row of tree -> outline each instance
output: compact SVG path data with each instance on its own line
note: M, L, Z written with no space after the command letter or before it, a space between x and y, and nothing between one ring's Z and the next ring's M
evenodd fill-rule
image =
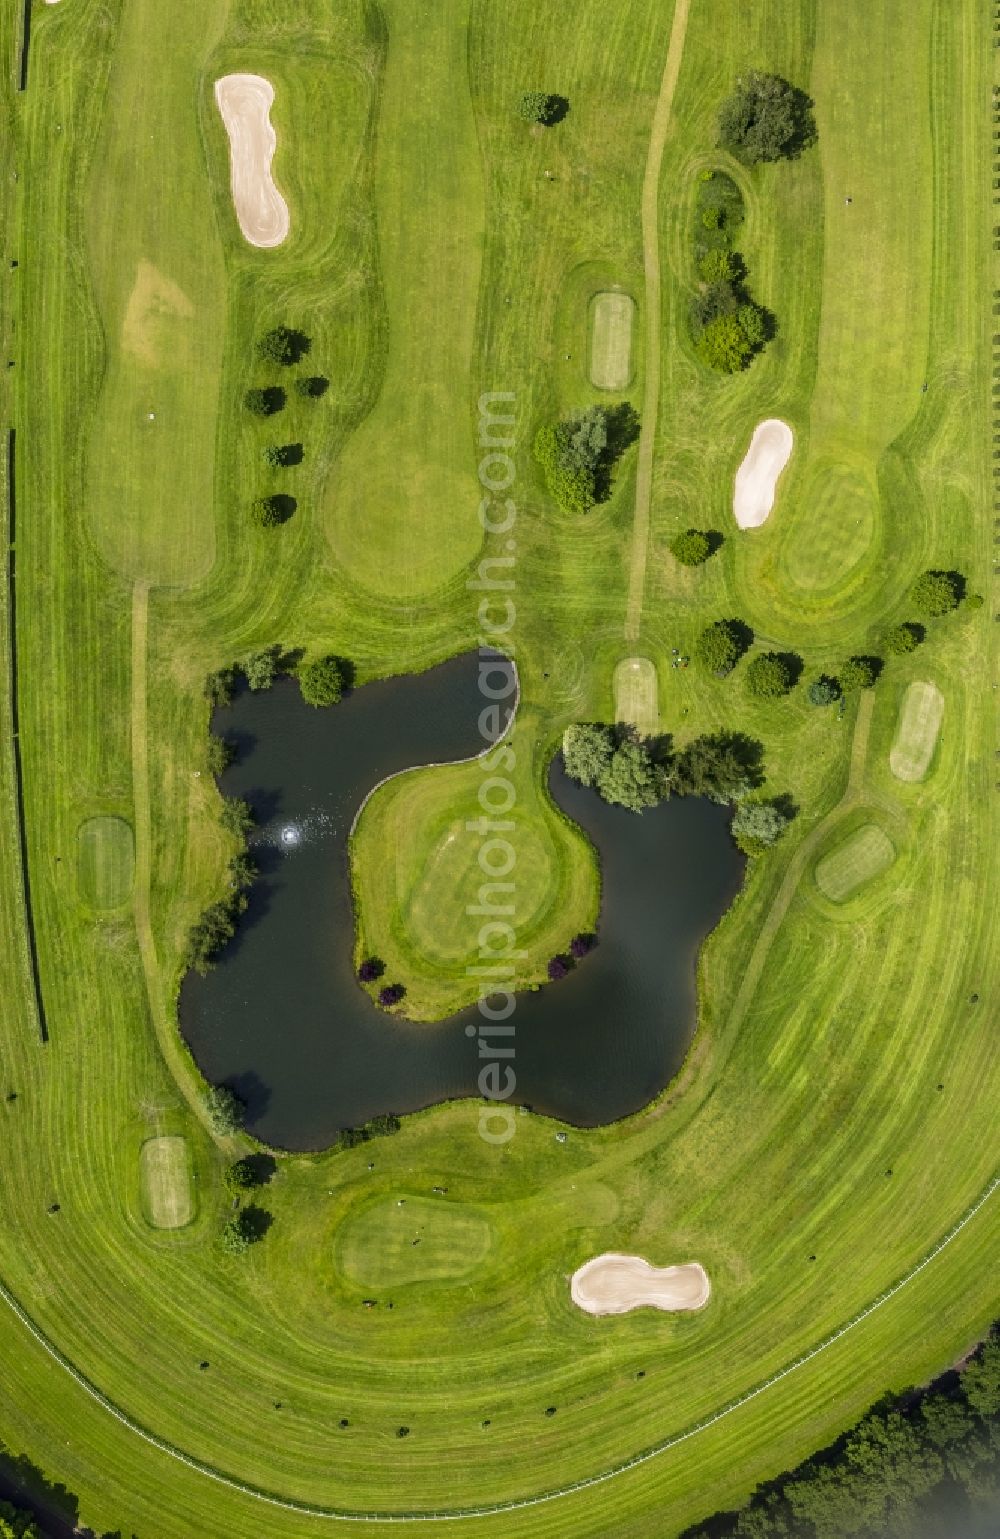
M926 1387L884 1397L840 1439L789 1472L759 1487L742 1510L722 1513L687 1530L681 1539L847 1539L851 1536L893 1535L907 1539L920 1531L920 1513L934 1499L949 1513L950 1533L967 1533L969 1521L996 1512L1000 1503L1000 1333L995 1325L988 1338L959 1372L950 1371Z
M585 513L610 496L613 472L618 460L639 435L639 419L633 407L626 401L614 406L593 405L554 423L545 424L539 428L534 441L535 457L543 472L548 490L561 508L570 513Z
M251 691L267 690L280 676L291 675L296 678L304 702L315 707L323 707L338 703L349 688L353 677L353 665L340 655L329 654L307 661L298 650L287 651L276 645L251 652L237 663L211 673L206 677L204 692L212 707L221 707L231 703L238 674L242 672ZM232 747L223 743L223 748L210 748L210 766L215 774L227 767L232 757ZM219 762L220 769L213 768Z
M694 256L698 284L690 304L690 327L696 351L703 364L720 372L734 373L744 368L763 347L774 327L771 318L753 299L748 289L746 265L735 244L744 219L743 199L736 182L720 171L704 170L698 179L695 203Z
M282 324L267 331L258 341L256 351L260 362L287 368L298 364L311 349L311 340L305 333ZM252 500L249 511L250 521L261 529L275 527L287 521L295 511L298 502L288 493L268 493ZM287 403L287 393L281 385L269 384L248 389L244 398L247 409L256 416L270 418L281 412ZM301 464L304 457L303 445L299 442L265 444L261 454L270 470L281 470ZM294 380L292 389L304 400L316 400L328 389L328 379L319 375L301 375Z

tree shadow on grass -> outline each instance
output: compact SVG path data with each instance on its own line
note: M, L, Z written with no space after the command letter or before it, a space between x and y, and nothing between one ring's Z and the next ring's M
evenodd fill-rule
M607 440L594 471L595 503L605 503L610 496L614 469L627 449L638 439L640 431L640 418L630 402L622 402L608 409L606 416Z
M547 97L545 110L541 121L548 127L554 126L563 121L570 110L570 104L568 98L560 94L551 94Z
M251 1204L243 1208L242 1214L247 1236L251 1243L256 1243L263 1239L273 1224L273 1215L267 1210L262 1208L255 1204Z

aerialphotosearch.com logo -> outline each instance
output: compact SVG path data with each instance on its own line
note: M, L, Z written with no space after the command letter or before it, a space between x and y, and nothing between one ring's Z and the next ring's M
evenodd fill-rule
M467 916L481 920L477 939L478 959L466 972L478 979L480 1021L466 1026L466 1034L478 1042L478 1089L488 1103L479 1110L479 1134L487 1143L504 1144L513 1137L517 1120L510 1100L516 1087L514 1029L516 963L525 955L516 948L515 848L509 837L515 830L516 788L510 776L516 766L515 748L505 740L516 712L519 685L511 636L515 621L516 504L508 494L517 474L513 458L514 392L496 391L480 395L478 443L483 452L477 472L483 492L477 516L491 544L466 588L481 595L477 610L479 637L479 690L485 702L479 716L479 731L488 745L479 760L484 774L477 793L482 815L466 824L466 831L479 837L478 864L483 877L475 903L467 906Z

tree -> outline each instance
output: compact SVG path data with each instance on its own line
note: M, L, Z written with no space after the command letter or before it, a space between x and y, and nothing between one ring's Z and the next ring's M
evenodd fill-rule
M570 955L578 961L591 952L597 944L597 937L593 933L583 932L574 936L570 943Z
M696 737L675 756L670 768L671 789L678 795L702 795L721 803L740 798L763 781L763 749L758 741L739 733L721 731Z
M582 723L568 726L564 732L562 747L564 770L569 777L585 787L596 787L608 770L615 747L614 733L610 727L599 723Z
M549 93L536 90L522 92L518 102L518 115L524 121L530 124L536 124L547 125L550 119L551 105L551 98Z
M286 366L296 363L309 349L309 339L301 332L279 324L262 335L257 344L257 355L263 360Z
M232 1135L239 1131L244 1125L247 1109L241 1098L228 1085L207 1086L201 1098L211 1126L215 1132L221 1135Z
M677 535L670 545L670 549L676 560L683 565L694 566L705 562L712 553L712 541L707 533L691 528Z
M893 655L905 655L914 651L923 640L925 635L924 628L915 622L904 622L891 628L886 632L885 642L886 650Z
M981 1418L996 1417L1000 1411L1000 1335L996 1326L963 1372L962 1387L969 1404Z
M256 415L263 417L271 416L281 410L285 404L285 392L280 386L250 388L245 394L244 401L247 409Z
M206 746L206 762L209 773L215 776L222 774L232 762L236 752L235 745L228 740L213 733L209 733Z
M315 707L329 706L340 701L344 691L345 681L342 663L335 655L329 655L298 667L298 677L300 690L303 700L308 704Z
M29 1512L0 1500L0 1539L45 1539L42 1531L38 1528ZM114 1539L114 1535L107 1538Z
M921 1439L916 1428L897 1410L886 1414L870 1413L849 1434L845 1447L846 1462L868 1479L880 1518L885 1519L911 1513L916 1500L936 1485L944 1473L942 1460L936 1450Z
M762 347L767 339L767 321L764 310L753 302L749 300L739 306L737 317L739 324L748 344L755 352Z
M735 314L720 315L707 324L698 336L695 346L696 353L702 362L718 372L735 373L745 368L753 353L753 348Z
M327 392L329 381L325 376L316 376L302 376L295 380L294 387L298 395L307 399L317 399Z
M561 508L570 513L587 513L594 503L596 494L594 473L581 466L573 468L566 464L564 458L566 435L562 430L562 424L548 424L542 426L536 435L534 446L535 458L543 471L548 491Z
M753 696L763 699L780 697L788 693L794 683L791 669L787 660L779 654L770 652L759 655L751 660L746 671L746 681L748 690Z
M295 499L283 494L272 494L259 497L253 501L250 507L250 519L253 524L262 528L272 528L284 523L296 507Z
M703 630L697 640L694 648L695 656L702 665L718 676L723 676L729 673L738 661L744 648L742 630L739 622L724 619L712 623Z
M250 888L259 875L258 868L250 858L245 851L241 851L230 859L228 869L230 886L235 892L244 893Z
M669 793L669 784L666 771L662 765L654 762L647 746L631 738L626 738L616 747L608 766L597 787L602 798L611 804L620 805L635 813L660 803Z
M638 435L638 417L629 403L624 402L613 408L595 404L554 424L545 424L537 432L534 444L535 458L543 471L549 493L567 512L587 512L594 503L607 497L613 465Z
M739 261L733 254L715 246L703 254L698 263L698 274L702 281L709 285L720 283L731 283L738 277L740 269Z
M570 964L565 956L558 954L549 959L547 966L547 974L550 981L557 981L567 976L570 969Z
M247 1215L247 1211L242 1209L227 1220L220 1238L221 1247L229 1254L236 1256L245 1254L258 1237L255 1227Z
M368 957L361 962L358 969L358 979L363 983L374 982L385 973L385 963L378 957Z
M842 691L838 680L828 675L823 674L811 683L807 692L810 703L818 707L829 705L841 698Z
M916 581L911 592L912 601L919 611L931 617L938 617L956 608L962 598L964 590L964 581L958 573L932 569L924 572Z
M303 456L302 446L298 443L268 444L263 451L263 458L270 468L282 468L301 463Z
M266 690L271 687L278 673L278 648L274 646L250 654L243 660L241 667L246 677L249 688L254 691Z
M405 995L406 990L404 985L397 982L383 987L379 992L378 1001L383 1008L388 1009L399 1003Z
M223 1181L226 1188L234 1197L260 1185L256 1161L253 1156L244 1156L229 1165L224 1172Z
M787 813L773 801L753 801L745 800L738 805L731 824L732 834L737 845L746 855L757 855L777 841L785 830L790 820Z
M843 663L839 671L839 680L844 693L851 693L873 687L877 679L880 663L879 659L863 656L852 656Z
M245 839L254 826L254 817L251 807L245 799L236 797L223 797L221 821L227 832Z
M722 105L719 116L720 141L723 147L745 164L790 158L815 141L816 133L811 103L805 94L778 76L756 71L751 71L738 81L736 90Z

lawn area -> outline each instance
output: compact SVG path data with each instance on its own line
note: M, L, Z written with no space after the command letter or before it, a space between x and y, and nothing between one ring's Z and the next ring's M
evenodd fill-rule
M960 1356L994 1315L998 1199L970 1212L994 1176L998 1068L992 1035L1000 925L984 853L997 847L991 608L959 607L843 710L809 705L805 685L908 618L911 580L926 567L956 568L989 591L990 21L978 0L771 0L770 4L445 0L432 7L305 0L86 4L33 8L29 84L0 119L11 176L2 181L5 370L0 395L15 445L16 637L25 837L48 1045L39 1044L21 883L6 589L0 660L0 1205L0 1441L78 1496L80 1524L165 1539L295 1539L341 1531L335 1513L470 1512L559 1492L672 1443L628 1472L532 1507L422 1524L421 1533L536 1539L666 1538L830 1441L882 1391L920 1381ZM588 843L548 801L546 766L566 724L642 712L676 743L726 725L764 742L768 795L789 795L799 811L701 952L699 1033L678 1080L643 1113L603 1129L562 1128L526 1109L502 1148L478 1137L478 1105L455 1101L413 1115L394 1136L313 1155L283 1156L257 1200L274 1222L244 1257L217 1243L232 1204L221 1174L249 1139L213 1137L199 1109L200 1078L176 1028L184 939L193 919L222 893L232 848L206 758L205 673L266 644L348 656L364 681L429 666L479 639L478 400L484 391L513 391L514 531L485 538L484 555L512 557L520 709L513 735L521 983L599 913L600 881ZM358 955L377 950L422 1022L469 1002L480 872L466 822L480 815L482 764L416 768L374 794L352 839ZM548 500L530 449L539 424L605 397L590 381L590 300L618 287L635 299L628 399L648 415L649 517L634 524L638 452L628 450L607 501L575 519ZM701 368L687 331L695 177L716 164L738 179L747 207L743 256L778 332L747 372L725 380ZM292 214L284 246L253 251L236 226L214 79L239 69L274 84L275 176ZM820 143L796 160L746 171L716 150L715 108L747 65L781 71L815 98ZM595 1253L614 1250L704 1264L713 1295L698 1313L591 1319L570 1303L568 1276ZM784 700L753 701L741 662L725 680L670 665L710 621L735 615L754 627L757 648L799 652L804 678ZM247 387L272 381L254 358L254 339L280 320L304 329L327 390L262 423L241 405ZM797 444L766 526L736 533L732 479L756 423L773 415L793 426ZM898 732L928 742L908 704L931 679L947 704L922 777L893 773ZM668 542L691 525L726 536L703 567L680 568ZM516 113L522 90L565 94L566 118L536 132ZM250 528L249 499L279 489L298 503L281 529ZM668 59L671 77L659 177L642 192ZM815 879L850 848L850 893L831 903ZM303 444L302 464L277 472L262 460L275 438ZM6 0L0 48L11 80L21 9ZM658 258L659 308L645 285L651 218ZM658 337L659 387L646 402L649 335ZM864 827L881 829L897 859L879 864ZM643 663L640 692L616 672L631 653ZM645 564L628 608L637 532Z

